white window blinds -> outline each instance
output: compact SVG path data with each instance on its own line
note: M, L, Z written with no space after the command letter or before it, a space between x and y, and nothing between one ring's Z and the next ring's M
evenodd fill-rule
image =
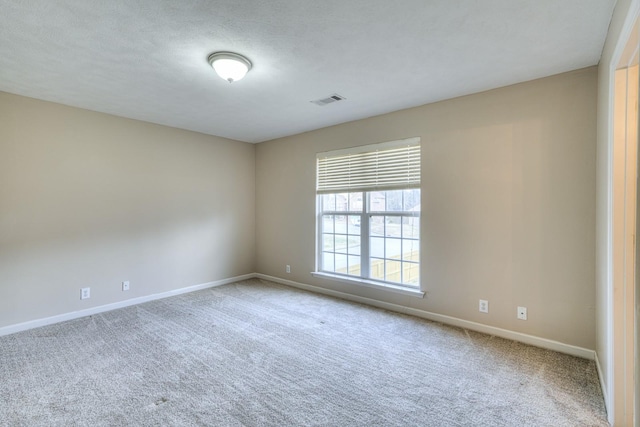
M386 190L420 188L420 157L421 151L420 138L412 138L404 140L321 153L317 155L317 194L344 192Z

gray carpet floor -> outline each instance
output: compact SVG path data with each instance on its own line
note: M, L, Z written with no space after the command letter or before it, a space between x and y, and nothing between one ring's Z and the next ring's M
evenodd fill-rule
M594 362L511 341L285 287L269 282L255 279L160 300L16 334L0 337L0 426L471 426L606 426L604 406Z

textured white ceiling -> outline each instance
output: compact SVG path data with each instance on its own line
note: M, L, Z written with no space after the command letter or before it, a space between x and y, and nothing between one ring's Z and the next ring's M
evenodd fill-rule
M0 90L83 108L250 142L257 142L572 70L598 64L615 0L599 0L259 0L0 0ZM249 57L254 67L243 81L230 84L217 77L207 62L208 54L220 50L236 51ZM345 96L347 100L321 107L308 102L335 93Z

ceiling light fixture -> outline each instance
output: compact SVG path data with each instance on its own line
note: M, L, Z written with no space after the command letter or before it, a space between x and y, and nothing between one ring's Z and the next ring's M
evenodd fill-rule
M231 52L215 52L208 57L208 61L219 76L231 83L235 81L241 80L252 67L251 61L245 57L239 54Z

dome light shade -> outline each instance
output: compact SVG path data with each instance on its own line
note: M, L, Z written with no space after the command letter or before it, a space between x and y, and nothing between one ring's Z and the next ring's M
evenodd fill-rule
M252 67L252 63L244 56L230 52L215 52L208 57L208 61L219 76L231 83L235 81L241 80Z

